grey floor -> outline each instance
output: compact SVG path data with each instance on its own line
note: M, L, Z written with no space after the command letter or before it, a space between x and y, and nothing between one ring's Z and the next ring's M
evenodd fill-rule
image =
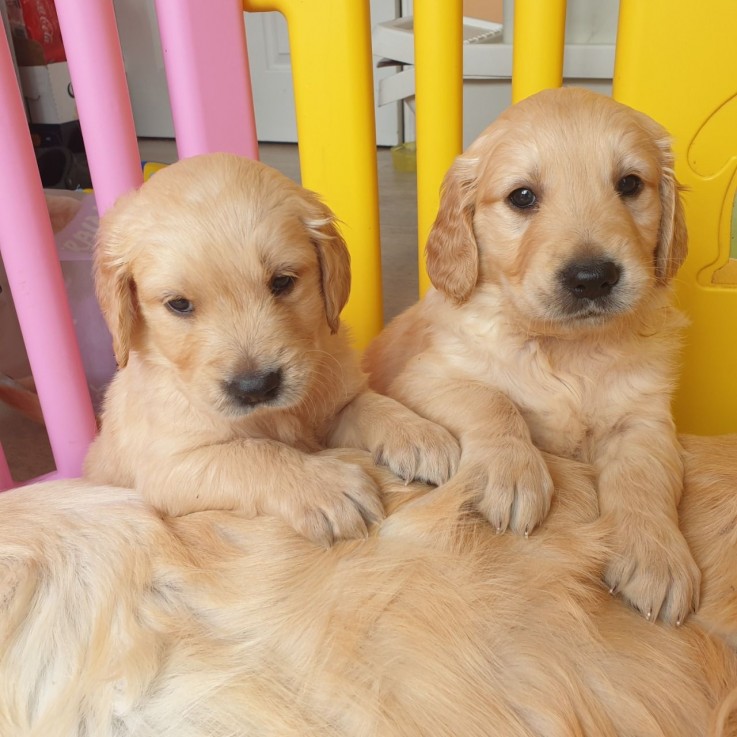
M378 167L380 198L384 316L387 321L417 299L417 260L416 183L414 174L394 171L389 149L378 149ZM22 481L52 470L54 466L44 429L0 403L0 440L15 480ZM278 169L295 180L299 180L299 163L297 146L288 144L260 144L260 157L263 162ZM169 163L176 159L176 151L172 141L142 140L140 144L141 159Z

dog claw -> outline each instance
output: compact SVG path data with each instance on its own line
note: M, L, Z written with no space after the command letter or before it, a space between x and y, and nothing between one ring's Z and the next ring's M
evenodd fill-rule
M616 585L612 585L609 589L609 594L613 596L614 595L616 594L616 589L617 589Z
M650 621L652 616L652 609L650 609L647 614L646 617L647 621Z
M527 525L525 528L524 537L527 538L529 537L529 529Z

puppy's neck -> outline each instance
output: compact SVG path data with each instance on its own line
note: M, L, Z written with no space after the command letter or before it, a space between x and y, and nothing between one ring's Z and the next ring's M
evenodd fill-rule
M473 300L460 308L472 314L492 316L491 320L510 337L516 338L518 342L537 341L544 345L550 345L579 343L593 347L646 337L665 331L669 333L684 326L686 321L681 314L672 304L672 289L668 286L659 286L652 289L634 309L625 313L591 319L543 320L532 317L506 297L504 290L496 286L488 285L476 300L476 305Z

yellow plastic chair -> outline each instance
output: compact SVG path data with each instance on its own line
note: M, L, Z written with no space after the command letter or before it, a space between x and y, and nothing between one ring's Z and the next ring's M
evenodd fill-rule
M678 425L682 431L709 434L737 431L737 263L729 258L737 177L737 3L732 0L715 0L698 8L685 0L621 0L613 96L627 104L642 110L666 126L674 138L677 177L686 189L683 195L689 232L689 257L679 273L677 288L678 301L692 321L686 336L683 370L674 408Z
M686 334L683 367L674 405L678 429L683 432L714 434L737 431L737 264L737 253L730 259L733 211L737 186L737 44L734 37L737 26L737 3L733 0L712 0L707 7L698 7L685 0L621 0L613 88L613 97L652 116L667 128L674 137L677 177L685 188L684 198L689 236L689 255L678 276L677 300L692 322ZM513 97L515 101L548 87L561 85L566 0L515 0Z

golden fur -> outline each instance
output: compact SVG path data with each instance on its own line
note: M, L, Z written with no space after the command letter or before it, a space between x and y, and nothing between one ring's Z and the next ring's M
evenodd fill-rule
M112 335L119 368L106 397L101 430L86 459L86 477L95 482L137 488L155 507L172 516L208 509L237 510L251 516L262 513L280 516L312 540L328 545L336 538L366 536L366 524L384 516L375 483L359 466L313 452L327 446L363 447L401 476L441 483L453 472L460 451L454 438L444 429L418 417L394 401L369 391L339 319L350 288L349 254L331 212L317 197L269 167L235 155L213 154L182 161L158 173L138 191L122 198L102 220L96 253L96 289Z
M508 528L526 535L546 518L554 487L540 450L591 463L597 474L599 508L614 530L604 578L648 618L680 623L699 603L700 573L678 526L677 506L681 495L683 467L669 406L682 317L670 306L670 283L686 252L686 234L667 132L648 117L605 97L578 88L544 91L510 108L455 161L444 182L439 212L427 244L427 270L436 289L390 324L369 350L365 362L372 388L395 398L425 417L444 425L460 439L462 451L459 473L478 485L477 507L499 532Z
M649 623L608 593L600 581L610 539L606 520L599 517L590 468L570 460L547 458L557 491L546 524L530 539L498 534L467 506L468 496L450 484L430 492L418 485L406 487L385 470L364 466L383 485L391 517L365 541L342 541L327 550L312 545L281 520L216 511L163 519L133 491L62 480L0 494L0 736L5 737L486 737L688 737L710 734L737 735L737 723L728 720L737 674L737 437L718 439L685 439L686 479L680 522L705 577L700 611L679 629ZM367 463L357 452L330 452L356 463Z

